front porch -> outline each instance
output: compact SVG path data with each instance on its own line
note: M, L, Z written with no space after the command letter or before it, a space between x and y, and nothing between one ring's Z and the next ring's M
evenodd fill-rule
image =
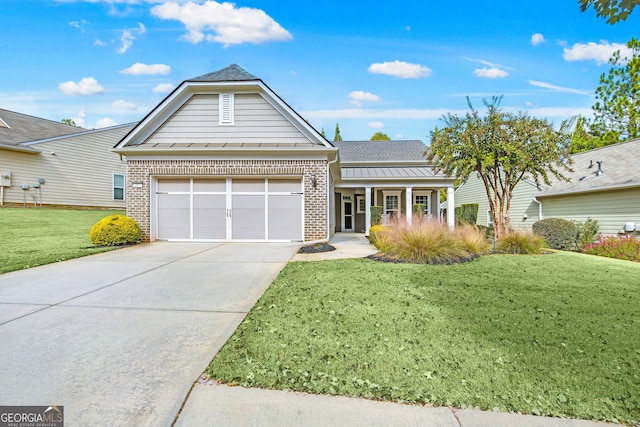
M421 205L424 209L423 215L438 221L445 221L452 229L455 223L454 216L454 186L435 187L415 186L406 185L402 186L389 186L335 187L335 232L351 232L364 233L367 237L372 223L371 207L376 206L380 207L382 211L382 219L383 223L393 217L399 215L406 217L407 222L411 223L414 209L414 205ZM440 190L447 190L447 203L446 216L442 215L440 208Z

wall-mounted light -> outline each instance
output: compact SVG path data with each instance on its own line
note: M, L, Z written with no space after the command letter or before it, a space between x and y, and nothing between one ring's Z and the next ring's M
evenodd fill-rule
M527 213L524 213L522 219L523 217L523 221L528 219L528 217Z
M317 179L315 174L311 174L310 179L311 177L311 181L313 188L316 188L317 186Z

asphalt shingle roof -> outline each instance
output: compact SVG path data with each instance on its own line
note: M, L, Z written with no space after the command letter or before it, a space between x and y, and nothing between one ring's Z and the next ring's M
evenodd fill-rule
M347 141L331 142L335 146L339 148L341 162L374 162L387 161L391 162L396 161L426 161L424 154L427 147L421 140L396 140L392 141Z
M233 64L220 70L209 73L186 80L189 82L211 82L234 81L256 81L261 79L251 74L236 64Z
M573 163L572 168L574 172L565 172L564 175L571 179L567 182L551 177L552 181L550 186L545 188L540 194L541 197L559 194L594 191L611 188L634 186L640 186L640 167L636 164L640 157L640 139L634 140L616 144L572 155ZM601 173L598 175L598 161L601 161Z
M0 145L17 146L25 142L49 138L77 133L86 131L86 129L32 116L3 109L0 109L0 119L3 119L0 123Z

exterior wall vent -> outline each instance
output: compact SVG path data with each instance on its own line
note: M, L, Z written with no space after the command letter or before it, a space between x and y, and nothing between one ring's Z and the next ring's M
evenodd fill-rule
M221 93L219 96L219 125L234 125L234 93Z

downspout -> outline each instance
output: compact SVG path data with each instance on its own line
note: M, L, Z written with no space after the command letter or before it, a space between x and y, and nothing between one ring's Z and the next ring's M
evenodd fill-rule
M331 224L330 220L331 216L331 206L330 199L331 195L330 188L331 188L330 183L331 176L330 171L330 166L338 161L338 152L336 152L335 159L327 163L327 181L326 179L327 185L327 242L331 236Z
M542 214L543 216L542 202L537 199L535 195L532 196L533 202L538 203L539 207L538 218L538 220L542 220L543 218Z

